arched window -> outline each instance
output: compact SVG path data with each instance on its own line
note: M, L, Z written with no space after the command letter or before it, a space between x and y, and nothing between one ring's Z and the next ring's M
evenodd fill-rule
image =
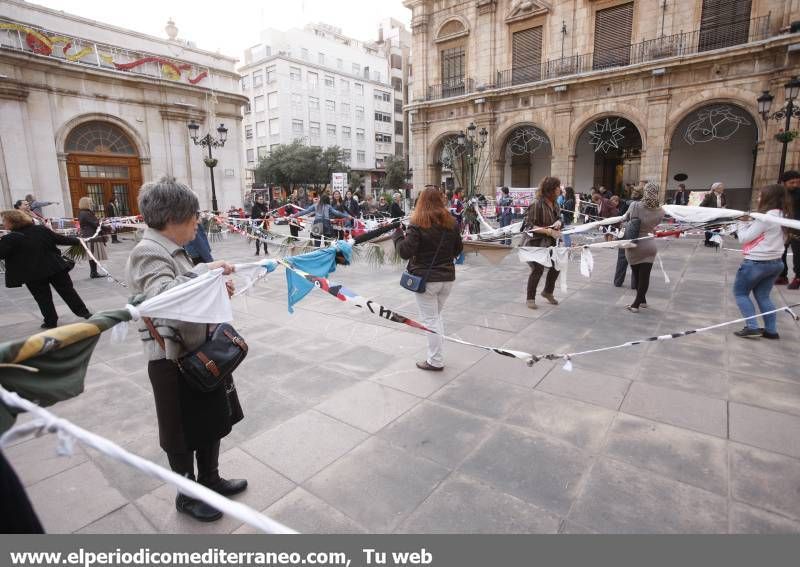
M89 121L74 128L67 138L65 145L65 152L136 155L137 151L126 134L118 127L110 123L99 121Z

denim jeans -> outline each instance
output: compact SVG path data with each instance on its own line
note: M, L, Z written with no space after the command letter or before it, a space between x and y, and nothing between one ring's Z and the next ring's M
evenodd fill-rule
M761 312L771 311L776 308L770 298L770 293L774 285L774 281L783 268L781 259L764 261L744 260L738 269L733 288L733 292L738 306L744 317L752 317L756 314L754 306L749 296L752 291ZM777 315L773 313L763 316L765 330L770 333L777 333ZM758 329L757 320L753 318L746 321L746 326L751 329Z

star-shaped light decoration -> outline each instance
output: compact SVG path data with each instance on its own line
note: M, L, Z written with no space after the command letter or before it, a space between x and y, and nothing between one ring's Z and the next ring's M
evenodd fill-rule
M609 117L603 121L595 122L589 133L590 138L589 142L593 147L595 152L607 153L610 149L619 149L619 143L625 139L623 133L625 126L619 126L619 119L615 119L613 124Z

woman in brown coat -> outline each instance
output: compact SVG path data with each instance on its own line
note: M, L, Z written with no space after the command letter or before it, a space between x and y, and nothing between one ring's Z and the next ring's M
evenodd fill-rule
M546 247L555 246L561 230L560 209L556 201L561 183L559 179L554 177L546 177L540 182L538 196L528 209L522 230L526 229L533 232L524 245L538 247ZM535 296L539 281L545 269L543 265L536 262L528 262L531 269L527 286L527 306L531 309L536 309ZM549 267L544 289L541 294L550 304L557 305L558 301L554 297L554 287L560 272L553 267Z

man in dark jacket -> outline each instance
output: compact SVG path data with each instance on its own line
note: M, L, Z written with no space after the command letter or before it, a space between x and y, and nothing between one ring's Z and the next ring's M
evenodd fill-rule
M52 298L51 285L62 298L75 315L88 319L92 315L74 288L68 272L68 267L56 245L70 246L81 244L77 238L60 235L43 226L36 226L24 212L14 210L2 212L4 227L9 233L0 238L0 259L5 260L6 269L5 278L6 286L10 288L26 285L37 303L44 318L41 328L53 328L57 326L58 317Z
M120 216L119 211L119 207L117 203L117 198L113 194L106 206L105 210L106 218L115 218ZM111 228L111 243L119 243L121 242L118 240L116 228L112 223Z
M673 198L673 204L678 205L687 205L689 201L689 193L686 188L685 184L680 183L676 192Z
M546 177L540 184L538 196L529 208L523 226L523 230L531 231L532 235L527 239L526 246L541 247L548 247L555 246L561 230L560 209L556 201L557 194L561 184L559 179L554 177ZM545 269L544 265L537 262L528 262L531 269L527 286L527 308L536 309L535 296L539 281ZM544 289L540 295L553 305L559 305L554 296L554 287L560 272L553 267L549 267Z
M726 199L724 193L724 186L721 182L717 182L712 185L710 191L705 196L700 205L701 207L718 208L726 208ZM705 246L717 248L719 245L711 240L715 233L711 231L705 231Z
M255 201L251 211L251 221L254 232L256 250L254 254L258 256L260 253L260 248L262 241L259 237L260 231L263 227L264 224L270 217L268 206L265 203L264 196L259 194L255 199ZM263 242L265 255L269 255L267 243Z
M789 238L782 257L784 267L782 272L776 280L776 285L784 285L789 284L787 289L793 290L800 289L800 232L791 229L788 234ZM796 220L800 220L800 172L793 170L788 170L782 175L781 181L788 191L793 207L793 215ZM788 279L788 253L790 247L793 254L793 263L794 277L790 283Z
M390 207L389 213L391 218L396 219L405 217L405 213L402 208L401 203L402 199L402 195L398 192L393 194L393 201Z

